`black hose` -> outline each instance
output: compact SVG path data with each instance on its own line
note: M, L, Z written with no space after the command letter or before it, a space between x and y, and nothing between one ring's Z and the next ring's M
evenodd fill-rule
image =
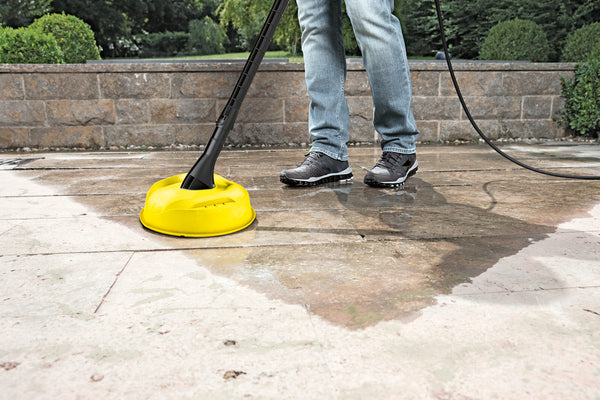
M600 176L582 175L573 175L557 173L536 168L526 164L506 154L495 145L491 141L481 130L473 118L469 110L463 97L456 78L450 57L450 56L445 35L441 9L439 0L435 0L436 9L439 29L444 51L445 57L455 90L461 103L462 107L474 129L475 129L481 138L496 152L510 161L524 168L534 172L555 177L571 179L592 180L600 180Z

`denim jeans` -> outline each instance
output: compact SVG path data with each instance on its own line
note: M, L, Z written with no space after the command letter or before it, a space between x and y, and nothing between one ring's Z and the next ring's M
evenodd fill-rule
M412 99L412 88L404 41L399 20L392 13L394 5L394 0L345 0L347 14L350 18L363 58L371 89L374 107L373 118L375 130L382 136L381 146L384 151L408 154L416 152L415 143L418 133L411 107ZM312 151L319 151L338 160L348 160L347 150L349 118L349 111L344 92L346 77L346 61L342 37L341 0L297 0L299 20L302 32L302 47L304 55L306 83L311 100L309 112L309 130L312 137Z

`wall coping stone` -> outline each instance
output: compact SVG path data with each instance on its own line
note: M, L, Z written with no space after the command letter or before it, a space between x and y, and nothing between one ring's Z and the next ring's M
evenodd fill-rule
M0 64L0 73L116 73L157 72L228 72L241 70L245 60L235 61L226 60L222 61L202 61L168 62L158 60L154 62L142 61L124 62L113 62L109 61L93 62L86 64ZM466 61L459 60L451 62L455 71L547 71L551 72L564 71L574 71L576 63L542 63L503 61ZM448 69L445 60L409 60L410 71L444 71ZM260 67L260 71L304 71L304 63L272 62L266 61ZM347 71L364 71L364 66L360 59L349 59L347 63Z

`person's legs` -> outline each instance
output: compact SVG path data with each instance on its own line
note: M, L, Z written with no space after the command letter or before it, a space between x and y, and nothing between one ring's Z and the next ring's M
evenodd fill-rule
M404 42L399 21L392 13L394 0L346 0L346 7L362 52L373 96L375 128L382 138L383 157L365 177L365 183L374 186L396 186L417 171L415 143L418 133L411 107L412 99L412 87ZM306 82L311 101L309 113L309 128L313 141L310 154L298 168L283 171L280 176L281 181L288 184L317 184L325 182L351 179L352 175L347 162L348 155L347 150L349 115L348 106L344 94L346 74L346 63L341 30L341 0L297 0L299 19L302 31L302 46L304 55Z
M347 181L352 179L352 171L348 164L348 153L347 149L349 116L348 106L344 93L346 74L346 64L341 27L341 0L297 0L299 20L302 32L302 44L305 66L305 75L307 87L311 100L309 112L309 130L312 137L311 151L298 167L282 171L280 175L281 182L294 186L311 186L329 182Z
M297 0L299 20L302 32L302 46L304 58L306 83L311 100L309 112L309 130L312 137L312 144L311 151L321 152L334 159L346 161L348 157L347 150L349 115L348 107L344 92L346 76L346 62L341 29L341 0Z
M412 154L416 152L415 144L418 132L411 107L412 99L412 87L404 40L399 20L393 14L394 0L346 0L346 9L352 23L357 40L361 51L371 87L374 107L374 125L376 130L382 137L382 151L406 154Z

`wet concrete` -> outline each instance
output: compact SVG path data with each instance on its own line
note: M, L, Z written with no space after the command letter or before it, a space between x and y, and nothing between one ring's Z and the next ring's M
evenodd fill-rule
M419 150L420 172L400 189L372 189L362 184L362 177L379 156L377 148L355 148L349 153L356 180L351 184L331 184L314 188L288 188L278 181L278 171L302 160L303 151L226 151L219 160L216 172L248 188L258 220L244 232L219 238L189 239L171 238L148 231L142 232L165 244L163 249L182 248L212 271L266 294L270 297L301 305L332 322L354 329L372 325L382 320L412 318L423 308L435 304L435 296L450 293L453 288L484 272L502 258L515 254L525 247L555 231L558 224L583 215L600 200L600 183L562 180L542 176L517 168L483 146L424 147ZM60 196L71 196L105 218L119 222L135 230L141 230L136 216L143 205L145 193L151 184L165 177L186 172L198 154L187 153L64 153L14 157L12 163L5 163L13 172L37 182L59 188ZM598 146L514 147L512 152L527 162L577 173L592 173L600 163Z
M185 278L201 281L210 273L274 301L301 308L340 329L358 333L394 320L406 325L428 321L429 310L485 293L478 301L502 307L508 294L521 293L511 304L516 308L568 301L570 290L600 287L600 227L584 230L569 227L572 220L589 218L591 210L600 205L600 183L547 177L517 168L482 145L463 146L423 146L419 148L419 172L399 189L372 189L361 183L364 175L380 156L377 148L351 148L350 162L355 174L354 184L331 184L314 188L289 188L279 183L278 173L302 160L303 150L224 151L219 159L216 172L248 188L258 219L247 229L234 235L195 239L172 238L143 229L137 218L150 184L166 177L186 172L199 154L179 152L0 154L0 175L2 179L0 233L4 279L21 282L19 288L3 286L4 307L11 319L36 312L41 314L94 316L123 302L123 310L138 310L172 298L183 303L147 309L152 313L178 315L187 305L177 293L186 289ZM506 148L523 161L557 171L579 174L600 174L600 145L514 145ZM36 303L34 295L54 296L48 282L59 282L75 270L81 286L71 289L83 296L77 301L62 292L56 302ZM123 299L86 281L85 274L125 286ZM217 307L224 299L217 296L202 300L220 286L212 285L187 300ZM595 291L584 311L591 317L600 311ZM568 259L566 276L543 257L558 261ZM130 264L143 265L136 275L125 277ZM588 265L591 272L578 277L577 264ZM559 232L561 240L553 249L546 244ZM43 263L51 264L60 259L53 272L44 271ZM527 262L506 261L527 253ZM0 359L17 351L0 348ZM115 267L95 268L94 259ZM179 257L194 260L196 267L188 267ZM250 305L231 300L233 309ZM444 391L433 391L432 398L444 398ZM34 287L29 291L25 282L33 277ZM563 247L572 237L573 249ZM364 393L383 394L375 388Z

